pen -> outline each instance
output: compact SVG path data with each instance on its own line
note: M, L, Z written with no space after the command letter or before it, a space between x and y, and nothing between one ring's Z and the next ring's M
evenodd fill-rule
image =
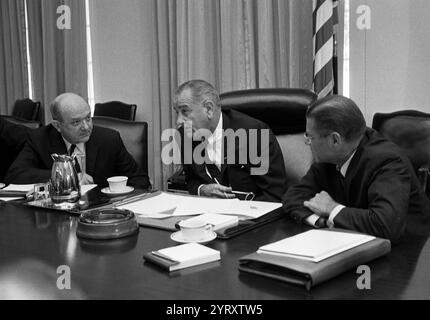
M249 193L250 192L245 192L232 190L232 193L237 194L244 195L248 195Z
M215 182L219 185L221 185L216 178L214 178ZM226 192L224 192L225 198L228 198Z

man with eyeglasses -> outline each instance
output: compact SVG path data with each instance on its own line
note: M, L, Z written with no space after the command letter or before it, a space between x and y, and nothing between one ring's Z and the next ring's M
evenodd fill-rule
M177 125L182 133L182 138L189 141L191 146L188 151L182 142L182 153L188 190L192 194L202 196L224 198L238 198L242 200L252 200L280 202L286 189L286 174L282 152L274 135L268 126L262 122L237 111L231 110L221 110L220 100L218 91L210 84L203 80L191 80L179 86L174 96L173 107L177 114ZM188 155L190 161L185 161Z
M388 239L395 242L399 240L405 229L407 223L414 223L412 219L428 220L430 209L429 201L422 191L408 159L398 151L397 147L371 128L367 128L363 114L353 101L341 96L329 96L313 103L307 110L305 142L310 146L315 162L299 183L289 188L284 197L283 208L294 220L319 228L324 227L333 227L353 230Z
M29 135L26 145L10 168L6 176L6 183L24 184L43 183L50 179L53 161L51 157L52 153L76 155L75 165L81 184L90 184L94 183L100 186L107 186L107 178L113 176L129 176L128 184L142 188L148 188L150 184L147 174L140 169L132 156L128 153L118 132L107 128L93 127L90 108L87 102L81 97L73 93L64 93L55 98L50 107L51 114L53 119L52 123L35 131Z

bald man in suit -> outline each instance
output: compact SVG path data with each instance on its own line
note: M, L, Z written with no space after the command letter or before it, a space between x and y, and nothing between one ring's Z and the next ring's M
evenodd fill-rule
M87 102L81 97L72 93L64 93L56 98L51 105L52 123L31 133L25 146L7 173L6 182L11 183L20 183L24 184L46 182L50 178L53 161L51 157L53 153L61 154L80 155L77 169L81 184L88 184L95 183L102 187L107 185L107 177L120 175L129 177L128 184L145 189L150 187L149 177L137 164L133 157L128 153L118 132L107 128L93 127L90 108Z

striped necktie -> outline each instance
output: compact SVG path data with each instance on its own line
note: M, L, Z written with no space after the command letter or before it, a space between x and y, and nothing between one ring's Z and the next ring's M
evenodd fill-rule
M81 173L81 169L77 158L76 156L74 159L74 165L77 173ZM72 144L69 151L69 156L72 156L74 151L75 151L76 147L76 145L74 144Z

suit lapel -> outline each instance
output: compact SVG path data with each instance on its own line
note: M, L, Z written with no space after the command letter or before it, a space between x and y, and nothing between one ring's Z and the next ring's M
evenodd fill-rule
M89 175L94 175L96 164L96 163L98 152L99 147L95 137L95 128L94 128L89 140L88 141L85 145L86 149L85 151L86 153L86 172L91 174Z
M49 136L50 145L49 152L45 155L49 158L48 159L47 163L51 165L47 165L50 166L52 167L53 161L51 155L52 153L63 154L67 154L67 150L66 145L60 133L51 125Z
M351 203L349 202L350 198L350 193L352 192L356 192L356 190L351 191L351 187L352 181L354 177L359 176L357 173L361 157L363 150L363 146L368 142L368 138L366 133L360 142L355 152L355 153L350 162L344 179L343 180L343 187L346 203Z
M350 184L353 177L356 176L356 173L358 169L358 165L360 161L362 152L363 151L363 147L368 141L368 137L365 135L360 142L356 150L354 155L351 160L346 173L345 179L345 183L348 185Z

